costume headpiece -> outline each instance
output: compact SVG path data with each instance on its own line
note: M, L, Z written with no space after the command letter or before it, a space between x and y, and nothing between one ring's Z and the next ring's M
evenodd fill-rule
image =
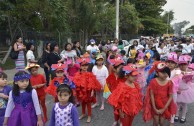
M178 59L177 54L174 52L172 52L168 54L168 61L172 61L176 63L177 63Z
M31 75L29 74L24 74L22 75L14 76L14 81L18 81L26 79L30 79Z
M178 60L178 64L188 64L191 59L190 56L186 55L181 55Z
M35 63L31 63L24 69L29 69L35 67L39 68L41 66Z
M59 63L57 64L52 64L51 69L52 67L52 70L58 71L62 70L63 72L67 67L67 65L65 64Z
M138 70L137 72L137 67L133 64L128 64L128 65L123 67L123 71L125 71L125 75L130 74L134 76L139 74Z
M119 66L120 64L124 64L124 60L119 56L113 59L110 59L109 62L114 66Z
M78 60L76 61L82 65L89 64L90 62L90 58L86 58L82 57L83 58L76 59Z

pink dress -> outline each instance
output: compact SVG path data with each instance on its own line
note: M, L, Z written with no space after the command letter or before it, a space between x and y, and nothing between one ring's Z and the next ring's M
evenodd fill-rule
M179 91L182 93L178 93L177 96L177 103L188 103L186 104L193 103L194 101L194 90L193 86L194 88L193 84L194 85L192 81L194 80L194 78L191 78L190 81L184 79L184 75L182 74L179 75L172 79L172 81L177 88L177 91Z
M144 72L145 67L138 67L138 69L139 75L138 73L136 82L139 84L140 84L140 88L144 88L146 84L145 71Z

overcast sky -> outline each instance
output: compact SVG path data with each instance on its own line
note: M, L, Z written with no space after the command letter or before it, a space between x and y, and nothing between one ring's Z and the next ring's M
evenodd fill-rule
M180 22L184 20L190 21L190 24L186 26L188 27L192 25L194 25L194 0L167 0L167 4L164 6L164 10L169 11L169 10L173 10L175 13L174 12L175 21L174 19L173 23Z

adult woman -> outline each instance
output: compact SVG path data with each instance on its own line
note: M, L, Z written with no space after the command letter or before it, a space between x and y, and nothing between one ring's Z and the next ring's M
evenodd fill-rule
M76 53L79 58L82 54L82 51L80 46L80 42L79 41L75 41L74 44L73 48L76 52Z
M49 42L48 41L45 45L45 47L42 57L42 61L44 65L44 70L46 78L47 83L45 84L48 86L50 78L49 77L50 66L49 66L47 62L47 58L50 53L50 47L51 43Z
M47 58L47 63L50 69L52 64L57 64L58 62L58 60L59 62L61 58L59 54L58 55L59 49L59 48L57 43L51 43L50 48L50 53ZM51 73L51 79L53 79L55 75L54 72L50 71Z
M37 63L37 61L35 59L34 52L33 54L34 49L34 45L31 43L27 43L26 47L27 51L26 55L27 61L27 65L28 67L30 63Z
M71 49L73 48L72 47L71 43L67 43L67 45L66 43L64 49L61 53L60 56L63 58L70 59L74 61L77 56L76 51Z
M19 36L16 37L16 42L14 44L14 49L15 51L19 51L18 57L15 61L16 69L18 71L24 70L25 68L25 62L24 55L24 51L26 48L23 43L22 40L23 39Z

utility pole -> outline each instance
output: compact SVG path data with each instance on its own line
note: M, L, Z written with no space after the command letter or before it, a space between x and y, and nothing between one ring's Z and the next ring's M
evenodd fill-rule
M167 35L168 33L169 29L168 31L169 25L169 15L170 11L168 11L168 15L167 24Z
M116 0L116 38L119 39L119 0Z

